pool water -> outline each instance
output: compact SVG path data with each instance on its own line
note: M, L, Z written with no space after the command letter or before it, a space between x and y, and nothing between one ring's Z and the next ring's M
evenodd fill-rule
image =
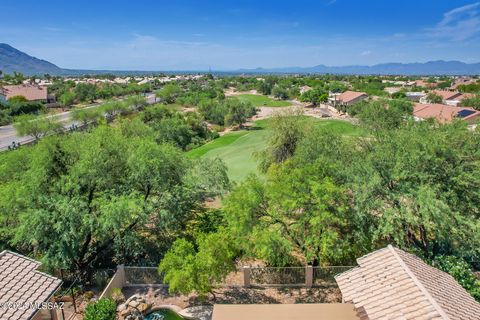
M168 309L164 309L156 311L155 311L151 313L145 317L145 320L182 320L186 319L182 317L173 311Z

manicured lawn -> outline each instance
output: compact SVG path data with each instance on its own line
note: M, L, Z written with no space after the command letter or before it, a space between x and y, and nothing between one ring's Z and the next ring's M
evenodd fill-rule
M236 96L236 97L243 101L247 101L251 102L254 106L259 107L263 106L268 107L281 107L292 106L290 105L292 104L287 101L280 101L274 100L264 95L247 94L243 94Z
M201 147L191 150L187 152L187 156L193 158L198 158L204 155L211 150L227 146L231 144L241 137L249 133L249 131L243 130L229 133L201 146Z
M255 122L255 127L249 130L243 130L229 133L187 153L188 156L194 158L204 157L211 158L221 158L225 163L228 169L229 178L233 181L239 182L247 177L251 173L258 173L257 167L258 161L255 157L255 153L264 150L267 144L269 136L268 124L270 119L260 120ZM313 122L315 126L323 127L331 131L341 133L347 136L361 136L363 132L359 128L347 122L338 120L321 120L309 117L305 117L305 121L309 121Z

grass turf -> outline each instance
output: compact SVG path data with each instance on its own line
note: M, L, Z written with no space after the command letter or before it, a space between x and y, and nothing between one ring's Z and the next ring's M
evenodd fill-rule
M274 100L264 95L246 94L243 94L236 96L239 100L251 102L254 106L259 107L263 106L268 107L281 107L292 106L290 105L292 104L287 101L280 101Z
M254 154L265 149L269 138L269 131L268 129L269 119L261 120L255 122L255 127L248 130L244 130L228 133L198 148L192 150L187 153L188 157L195 158L205 157L210 158L219 158L224 161L228 169L229 178L233 181L239 182L246 178L249 174L254 173L258 174L258 161L255 157ZM321 120L309 117L305 117L305 121L311 121L314 126L323 127L330 131L354 137L363 135L362 130L358 127L344 121L338 120Z

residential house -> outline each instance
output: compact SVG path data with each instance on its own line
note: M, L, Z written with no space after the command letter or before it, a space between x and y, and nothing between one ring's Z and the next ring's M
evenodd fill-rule
M357 259L358 266L334 276L342 295L342 303L296 304L246 304L242 305L222 304L216 304L213 309L212 320L236 320L251 319L274 320L291 320L295 319L310 320L418 320L422 319L441 320L480 320L480 305L452 276L429 265L416 256L389 245L384 248L368 254Z
M368 96L366 93L362 92L348 91L346 91L342 93L337 95L333 94L329 97L329 101L335 106L338 105L349 106L357 103L363 100L368 98Z
M449 105L456 106L457 106L465 99L473 98L477 95L470 93L462 93L462 94L452 99L446 100L445 103Z
M427 95L423 92L407 92L405 93L408 100L409 99L411 101L418 102Z
M300 94L302 94L308 91L312 90L313 89L309 86L306 85L302 86L301 86L299 90L300 92Z
M391 95L400 91L401 91L402 88L400 87L385 87L384 90L385 91L389 94Z
M389 245L385 248L376 251L357 259L359 266L334 277L342 293L342 301L354 304L360 319L364 320L405 319L471 320L480 320L480 305L452 276L429 265L416 256Z
M467 77L462 77L454 80L450 88L454 90L458 90L458 87L461 85L465 85L474 84L476 83L476 79L474 79Z
M10 251L4 251L0 253L0 319L19 320L57 320L56 309L41 307L45 303L53 302L53 297L61 285L61 280L46 274L39 271L40 263L34 260Z
M442 99L442 103L447 104L448 104L452 101L453 101L462 95L463 94L455 90L455 92L443 90L434 90L430 92L441 97ZM426 97L423 99L425 100L428 98ZM425 103L428 103L428 101L425 101Z
M466 107L458 107L441 104L425 104L415 103L413 110L413 115L416 120L425 120L430 118L434 118L437 122L442 123L447 123L452 121L455 119L460 119L465 121L469 123L469 124L473 124L479 121L480 112L472 108Z
M46 87L39 86L30 84L22 84L20 85L7 85L0 88L0 101L6 101L11 98L17 96L21 96L25 97L29 101L47 101L48 95Z
M437 87L437 83L435 82L429 82L423 79L419 80L415 80L415 84L414 85L418 87L433 88Z

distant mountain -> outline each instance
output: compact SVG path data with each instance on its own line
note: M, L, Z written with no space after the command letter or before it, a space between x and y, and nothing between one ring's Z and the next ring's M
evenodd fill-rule
M241 69L236 71L243 73L253 73L257 74L274 73L296 73L303 74L307 73L320 74L335 74L370 75L476 75L480 74L480 63L469 64L458 61L440 61L432 61L424 63L391 63L379 64L371 66L361 66L357 65L337 67L321 65L310 67L294 67L266 69L262 68L250 69Z
M423 63L393 63L379 64L371 66L363 66L357 65L337 67L333 66L318 65L313 67L298 67L244 69L216 72L220 74L235 74L239 73L260 74L345 74L369 75L371 74L386 75L480 75L480 63L473 64L469 64L458 61L440 61L442 60ZM161 71L150 71L118 70L114 71L108 70L81 70L63 69L50 62L33 57L12 47L8 44L0 43L0 70L6 73L20 72L26 75L42 75L47 73L53 75L109 74L122 75L138 75L157 74ZM165 70L166 73L188 73L190 72L186 71ZM204 73L208 71L192 70L190 73Z
M5 73L21 72L26 75L47 74L62 74L62 69L55 65L47 61L36 58L29 55L14 48L7 44L0 43L0 69Z

